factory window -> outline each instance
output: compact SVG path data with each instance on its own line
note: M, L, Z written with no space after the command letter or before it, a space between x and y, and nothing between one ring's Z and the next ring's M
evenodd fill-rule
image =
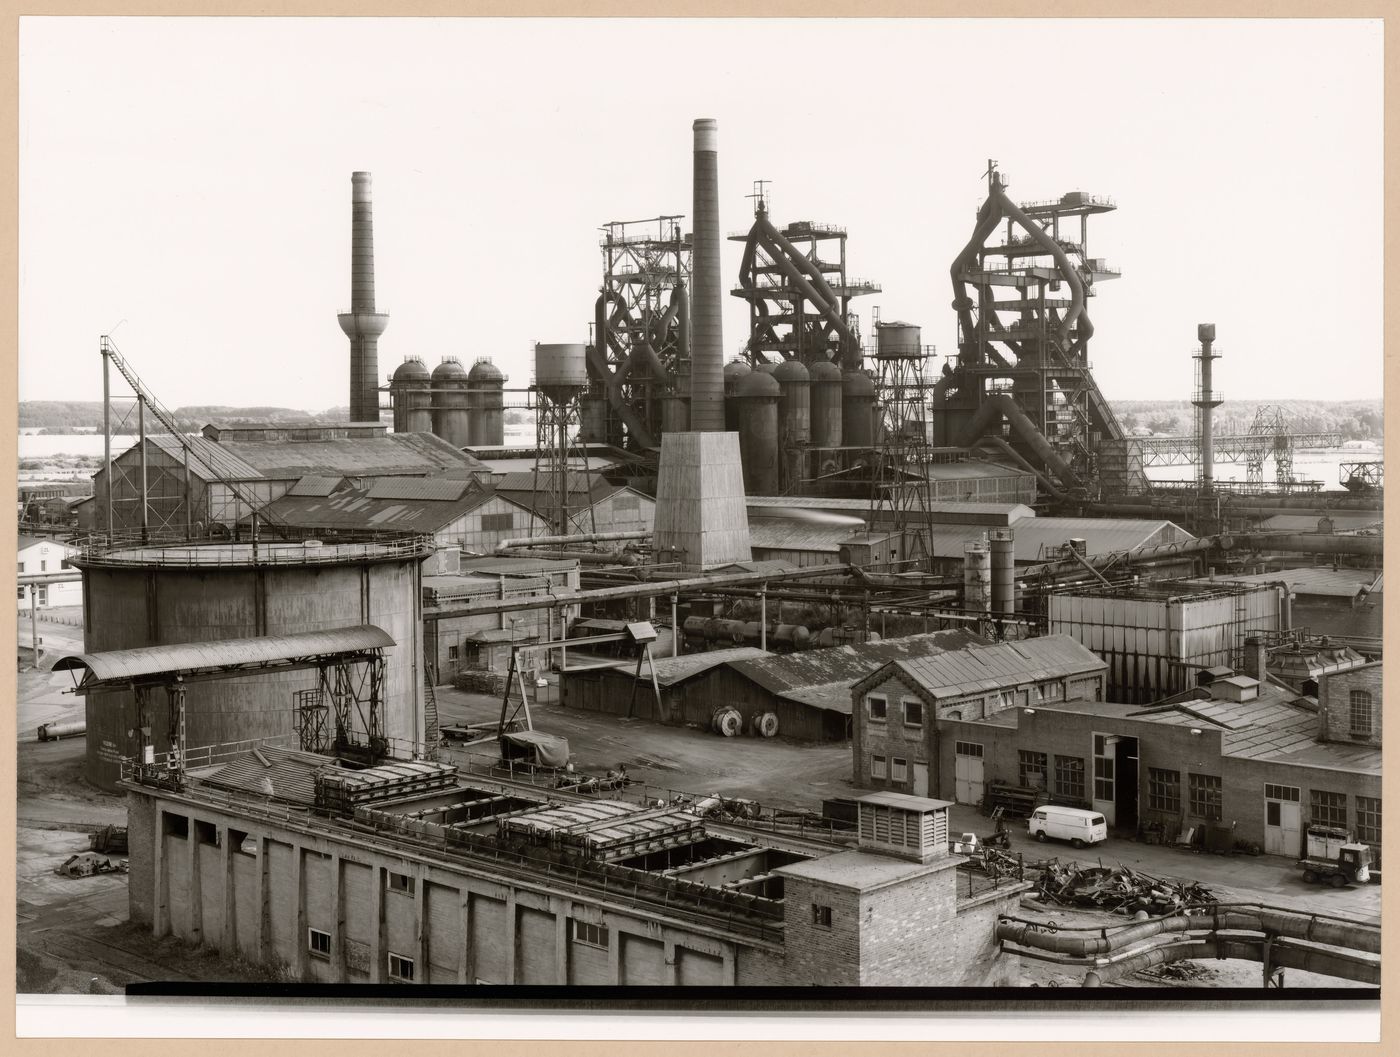
M1346 794L1312 789L1310 804L1310 822L1317 825L1345 828L1347 823Z
M902 702L904 725L908 727L922 727L922 702L906 700Z
M1179 771L1156 768L1149 768L1148 781L1148 805L1150 809L1179 814L1181 808Z
M833 921L833 911L831 906L813 903L812 905L812 921L814 925L825 928L831 928Z
M328 960L330 956L331 942L331 937L329 933L312 928L307 929L307 950L312 957Z
M881 755L872 755L870 759L870 773L872 778L885 778L887 773L886 766L886 757Z
M906 759L898 758L893 758L891 762L890 777L891 781L901 783L907 781L908 777L908 764Z
M48 563L47 560L41 560L40 564L41 568L40 571L42 573L48 571L47 568Z
M415 893L415 879L410 876L393 872L388 872L388 887L390 891L398 892L411 895Z
M252 856L256 855L256 838L252 838L245 832L230 828L228 834L231 850L236 853Z
M957 741L955 744L955 753L960 756L982 758L984 755L984 746L979 743L972 743Z
M1349 696L1350 734L1354 737L1370 737L1373 730L1373 719L1372 696L1368 691L1360 690L1351 690Z
M605 949L609 947L609 929L606 925L575 920L573 924L574 941L584 945Z
M482 532L507 531L514 529L514 516L512 512L482 515Z
M27 593L27 589L21 586L17 590L17 598L22 601L26 598Z
M1055 771L1056 793L1062 796L1078 799L1083 799L1085 795L1085 764L1083 758L1055 755Z
M1189 773L1189 811L1192 816L1208 821L1219 821L1222 817L1222 782L1220 776L1204 775Z
M450 664L455 667L459 659L459 645L449 645L447 649L447 658Z
M39 587L36 592L37 596L37 605L42 608L48 605L48 587Z
M885 722L887 713L887 700L883 697L872 696L867 697L867 705L869 718L873 722Z
M1006 710L1015 707L1016 703L1016 696L1015 691L1002 691L997 695L998 703L998 710Z
M391 981L413 983L415 966L413 959L391 952L388 955L388 976Z
M1291 787L1265 783L1265 798L1275 800L1294 802L1300 802L1300 789L1296 787Z
M195 825L196 835L198 843L218 847L222 844L218 827L214 823L196 820Z
M163 830L166 835L182 839L187 839L189 834L189 818L183 815L165 814Z
M1046 785L1047 753L1019 749L1019 783L1021 787L1044 789Z
M1381 804L1380 798L1358 796L1356 800L1357 808L1357 839L1366 843L1377 844L1381 842L1382 825Z
M1063 695L1063 689L1061 683L1057 682L1050 682L1039 688L1042 700L1051 701L1059 700Z

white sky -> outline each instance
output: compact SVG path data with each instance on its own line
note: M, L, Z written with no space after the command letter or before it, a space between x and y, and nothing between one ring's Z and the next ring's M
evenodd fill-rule
M1377 398L1382 389L1382 58L1380 21L738 21L22 18L20 399L101 399L99 336L117 326L113 338L164 404L263 404L319 410L348 403L348 344L334 317L349 304L350 171L373 171L378 305L392 317L379 349L382 376L408 355L490 357L526 385L533 342L585 341L602 269L597 227L608 220L690 212L691 119L719 119L722 229L748 229L752 179L770 179L774 220L819 219L847 226L850 274L880 281L884 292L855 302L867 332L870 309L918 324L940 353L956 350L948 264L968 239L988 157L998 159L1016 200L1052 198L1075 188L1114 197L1119 211L1090 221L1089 249L1124 271L1091 302L1095 375L1109 398L1186 398L1197 321L1216 322L1223 359L1216 374L1228 398ZM746 306L726 296L725 351L733 356L746 339ZM742 244L725 242L725 286L734 286Z

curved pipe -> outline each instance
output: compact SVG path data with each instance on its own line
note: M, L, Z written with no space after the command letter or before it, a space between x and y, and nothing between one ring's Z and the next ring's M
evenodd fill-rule
M953 306L957 314L963 340L969 340L975 329L972 319L972 300L968 295L962 273L968 269L977 252L1001 219L1002 215L995 200L989 196L981 206L971 239L954 260L950 269L954 292Z
M764 243L775 263L788 278L819 311L840 337L845 350L858 349L858 342L839 310L839 300L816 266L776 229L764 213L758 213L750 233L741 267L741 284L747 289L754 289L752 282L744 280L752 273L754 251L759 240ZM843 355L843 362L849 359L849 355Z
M1022 946L1084 957L1112 954L1146 939L1164 934L1199 931L1266 932L1297 939L1378 954L1381 950L1379 929L1316 918L1311 915L1261 910L1249 912L1235 911L1179 915L1118 927L1110 937L1108 928L1102 928L1092 935L1071 935L1061 931L1049 932L1029 922L1005 920L998 923L995 936Z
M1067 488L1078 489L1083 487L1070 466L1059 454L1008 394L1000 393L987 398L982 404L964 432L959 446L972 448L1000 416L1007 421L1016 435L1025 442Z
M1031 238L1053 257L1064 279L1071 287L1071 304L1059 326L1059 335L1062 342L1068 343L1070 332L1076 321L1080 322L1079 336L1069 351L1074 352L1081 349L1093 332L1092 325L1084 313L1085 293L1083 281L1065 251L1007 197L1000 184L995 183L989 196L996 200L1002 212L1023 228Z
M1227 959L1266 962L1272 967L1292 968L1367 984L1380 985L1380 963L1335 952L1300 946L1287 941L1248 937L1215 937L1207 939L1179 941L1137 952L1090 970L1082 981L1084 987L1097 987L1146 968L1188 959Z
M990 446L999 454L1012 459L1018 465L1034 475L1040 484L1052 498L1058 501L1068 500L1066 494L1045 474L1017 452L1001 436L990 435L981 437L977 442L978 446Z

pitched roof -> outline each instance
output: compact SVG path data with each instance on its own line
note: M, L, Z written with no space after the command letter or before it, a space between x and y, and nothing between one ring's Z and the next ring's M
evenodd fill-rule
M457 502L473 484L464 479L388 477L374 480L367 488L365 494L368 499L397 499L422 501Z
M315 777L320 771L338 769L336 760L326 756L269 746L264 746L255 751L250 751L217 768L199 776L200 782L221 788L264 796L277 801L309 807L315 805Z
M1103 670L1107 667L1105 662L1070 636L1058 635L976 646L930 656L910 658L892 662L912 683L934 697L950 697L1013 686L1017 684ZM874 682L889 674L882 668L863 682Z
M455 501L428 498L412 499L372 498L373 484L368 488L342 490L327 496L282 496L266 508L267 516L285 525L315 530L347 530L400 531L427 534L438 532L457 519L494 499L509 503L509 499L475 488L468 489Z
M665 658L654 658L653 663L658 685L669 686L677 684L727 662L771 655L756 647L743 646L716 650ZM641 680L649 682L650 676L644 664Z
M494 485L497 491L506 495L513 501L537 512L549 501L552 475L540 475L537 492L536 477L533 472L512 472L494 475ZM624 490L631 490L625 486L608 482L601 474L592 472L570 471L566 479L571 503L581 503L586 498L588 505L594 505Z
M263 477L262 472L228 448L197 434L187 434L183 436L190 449L190 471L205 481L224 479L241 480L257 480ZM183 463L184 449L179 438L169 434L148 435L148 441L175 460Z
M362 477L397 475L422 476L437 475L446 470L464 469L486 473L485 468L474 458L431 434L402 433L384 436L354 437L344 439L282 442L241 441L207 442L210 446L255 468L258 476L285 480L309 475Z
M322 497L329 496L346 480L339 476L325 476L307 475L298 480L285 494L295 496L317 496Z

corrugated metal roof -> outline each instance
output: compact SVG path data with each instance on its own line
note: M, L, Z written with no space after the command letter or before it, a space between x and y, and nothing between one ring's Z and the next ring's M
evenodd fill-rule
M454 502L460 499L472 485L470 481L463 479L389 477L374 480L365 492L366 499L392 499Z
M293 496L304 496L325 497L331 495L344 481L344 477L334 476L328 476L306 475L298 480L285 494Z
M848 688L867 675L893 660L921 657L983 644L987 641L975 633L962 629L954 629L885 640L878 642L817 649L784 655L761 653L758 657L728 661L730 667L774 694L792 697L792 691L843 684Z
M756 647L743 646L683 655L672 658L655 658L653 663L658 685L669 686L677 684L727 662L771 655ZM640 677L642 681L649 681L651 676L645 664Z
M1358 514L1333 513L1324 515L1274 515L1261 522L1261 528L1268 531L1309 532L1319 532L1320 523L1325 519L1332 523L1331 531L1338 533L1352 532L1381 527L1384 521L1379 514L1367 513Z
M200 782L217 787L266 797L277 801L309 807L315 805L316 775L325 770L340 770L335 759L326 756L273 747L263 747L241 755L230 762L199 777Z
M927 509L933 522L955 524L973 523L1000 526L1009 525L1018 519L1036 516L1034 510L1023 504L941 500L928 505ZM781 517L784 509L828 511L866 518L870 512L869 499L819 497L815 496L748 496L744 501L754 517Z
M256 469L253 475L276 479L299 478L306 475L365 477L402 474L423 476L451 469L486 470L475 458L429 434L405 433L371 437L357 437L326 441L298 441L281 443L250 441L205 442L223 453Z
M1201 578L1190 582L1204 584L1221 582L1249 584L1286 583L1294 594L1330 597L1351 598L1363 590L1370 592L1381 590L1381 575L1371 570L1323 567L1309 567L1254 574L1220 576L1210 579Z
M837 554L840 547L853 539L853 527L849 525L825 525L808 522L796 522L780 518L752 517L749 523L750 546L754 550L785 550ZM889 535L877 529L872 535L877 539L885 538ZM860 537L867 535L860 529Z
M268 506L269 516L286 525L313 530L404 530L426 535L436 533L460 517L495 499L528 513L505 497L499 497L489 491L467 490L456 502L437 499L383 499L371 497L367 488L343 490L326 497L284 495Z
M192 473L207 481L222 479L243 480L255 480L263 478L264 474L256 467L228 448L200 435L185 434L184 438L190 449L190 469ZM148 441L176 461L183 463L184 449L179 438L168 434L148 435Z
M899 660L897 665L909 678L935 697L957 696L991 690L1026 682L1065 677L1074 674L1105 670L1105 662L1068 635L1050 635L1037 638L983 645L936 655Z
M541 475L537 487L534 472L518 472L497 475L494 479L495 491L508 495L512 501L538 512L542 506L548 503L552 486L551 475ZM622 491L631 490L642 498L651 499L634 490L609 482L597 473L570 472L568 476L570 503L580 503L586 498L589 505L597 504Z
M97 682L198 669L281 661L299 657L341 653L394 646L395 640L373 624L352 627L269 636L156 646L64 656L54 665L54 670L88 670Z
M924 812L953 807L952 802L936 799L888 791L878 791L857 798L857 802L891 807L909 811Z
M1003 464L986 461L967 461L951 463L938 463L930 464L921 471L927 480L933 481L1020 478L1033 477L1028 471Z

